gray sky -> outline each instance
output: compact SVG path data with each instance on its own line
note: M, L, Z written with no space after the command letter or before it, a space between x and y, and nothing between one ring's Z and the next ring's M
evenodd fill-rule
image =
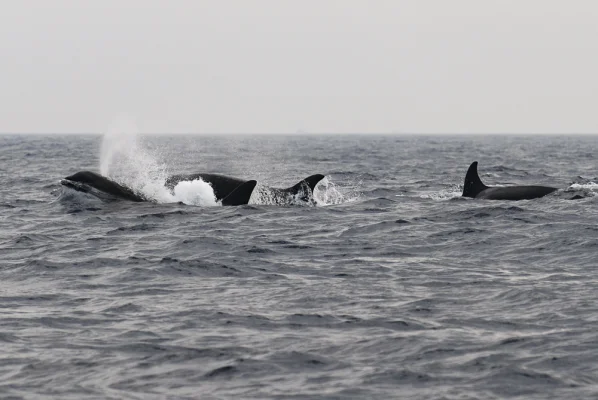
M172 0L0 0L0 132L103 132L121 118L136 121L138 132L349 132L495 132L598 133L598 0Z

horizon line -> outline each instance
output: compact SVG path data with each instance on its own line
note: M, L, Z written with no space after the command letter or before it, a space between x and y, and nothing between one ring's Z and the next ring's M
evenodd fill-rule
M499 136L504 135L544 135L548 136L563 135L597 135L598 132L397 132L316 132L299 131L297 132L201 132L177 132L173 133L161 132L134 132L134 134L143 135L311 135L394 135L398 136L403 135L420 135L427 136L448 135L461 136L472 135L476 136L485 135ZM107 132L18 132L0 131L0 135L95 135L103 135Z

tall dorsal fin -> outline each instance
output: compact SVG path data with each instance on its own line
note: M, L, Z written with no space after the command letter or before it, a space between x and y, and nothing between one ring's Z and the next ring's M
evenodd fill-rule
M222 201L222 206L234 206L247 204L256 185L258 181L254 180L250 180L245 182L240 185L235 189L226 197Z
M470 166L467 172L464 183L464 187L462 196L465 197L475 198L480 192L488 188L481 180L479 177L477 169L478 162L474 161Z

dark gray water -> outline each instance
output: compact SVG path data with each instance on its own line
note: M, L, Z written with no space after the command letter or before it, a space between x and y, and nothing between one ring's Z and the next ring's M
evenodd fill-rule
M220 172L277 187L289 186L314 173L327 174L327 181L317 189L318 207L266 205L254 199L248 206L232 207L116 202L108 204L58 185L59 179L83 169L98 170L110 162L100 158L101 136L0 136L0 398L120 399L184 398L419 399L598 399L598 218L597 137L251 136L186 136L141 138L128 165L111 169L116 175L133 166L133 179L142 180L140 172ZM477 159L481 177L488 185L545 184L564 189L542 199L512 202L460 198L465 171ZM123 144L114 139L107 147L112 150ZM577 193L585 198L569 201Z

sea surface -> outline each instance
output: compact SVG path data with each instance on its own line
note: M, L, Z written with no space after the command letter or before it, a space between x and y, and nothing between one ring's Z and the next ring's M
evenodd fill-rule
M109 135L0 135L0 399L598 399L598 136L223 135L219 136L141 136L113 133ZM288 187L317 172L327 176L315 193L317 205L294 204L275 206L256 194L246 206L222 207L205 195L205 186L167 197L159 186L168 173L214 172L258 181L261 187ZM59 185L60 179L83 169L102 172L155 197L156 203L106 202ZM479 161L480 176L487 185L540 184L561 188L545 198L513 202L461 198L464 176L472 161Z

